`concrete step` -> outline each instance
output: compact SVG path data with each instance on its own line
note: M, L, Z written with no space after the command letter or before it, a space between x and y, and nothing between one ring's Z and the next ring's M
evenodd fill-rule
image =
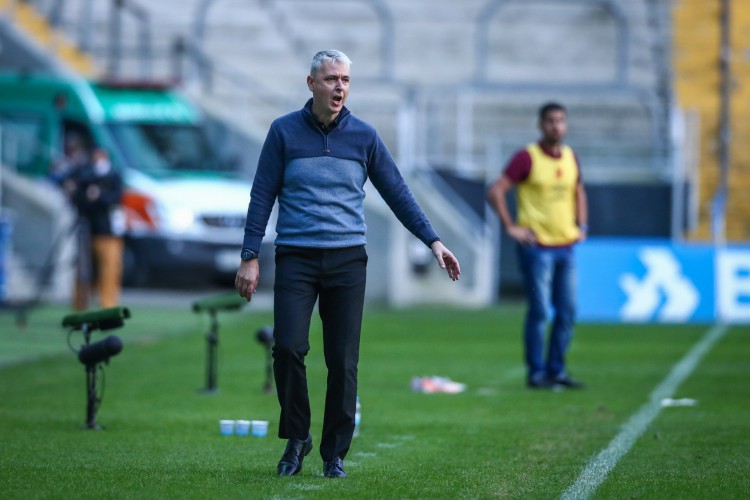
M201 0L166 0L147 5L153 28L154 74L167 75L171 70L169 51L175 36L192 36L200 20L206 26L202 46L228 74L214 76L211 94L193 95L234 123L244 123L244 128L259 136L275 117L301 106L310 95L304 82L312 53L325 48L340 48L352 58L353 87L348 107L378 127L392 151L398 148L399 106L404 106L409 84L421 89L467 84L477 76L477 38L481 21L487 20L490 53L485 74L491 82L508 83L529 81L558 84L605 83L614 81L617 24L613 15L624 14L629 32L628 83L652 90L657 80L654 50L656 42L646 0L609 3L613 10L587 3L506 2L485 19L486 0L409 0L383 0L382 4L361 0L226 0L211 3L201 19L196 11ZM611 138L626 145L620 150L635 151L631 144L640 140L650 145L655 125L644 102L614 93L601 96L561 89L537 93L520 88L513 92L478 92L471 109L472 138L467 150L473 155L487 155L497 137L509 143L522 136L531 141L536 137L536 109L542 101L554 97L568 105L571 113L571 138L581 137L593 143ZM456 127L458 108L454 96L432 93L427 122L421 126L421 147L434 157L445 154L452 158L460 147ZM98 57L106 59L109 10L107 2L93 2ZM128 57L121 67L124 73L138 72L140 65L135 57L138 27L131 19L122 25L129 38ZM380 48L387 29L392 29L394 60L389 68ZM386 75L394 79L390 96L379 87L357 83ZM68 0L66 19L79 17L81 0ZM526 42L533 33L535 44Z

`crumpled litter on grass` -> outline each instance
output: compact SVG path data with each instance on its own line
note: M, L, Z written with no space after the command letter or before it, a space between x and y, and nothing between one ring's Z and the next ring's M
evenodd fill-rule
M675 399L669 398L665 398L660 401L661 406L664 407L690 406L694 406L697 404L697 400L689 398L683 398Z
M466 384L460 383L452 380L446 377L436 376L431 376L427 377L413 377L411 383L411 391L419 393L436 393L455 394L463 392L466 390Z

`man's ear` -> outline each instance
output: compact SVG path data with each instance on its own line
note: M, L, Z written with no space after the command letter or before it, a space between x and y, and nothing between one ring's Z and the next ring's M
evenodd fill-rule
M314 78L310 75L308 75L307 78L307 84L310 91L314 90L313 89Z

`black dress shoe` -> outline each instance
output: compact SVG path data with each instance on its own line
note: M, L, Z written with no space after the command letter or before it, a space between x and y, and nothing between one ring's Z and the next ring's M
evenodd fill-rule
M551 381L548 377L544 376L537 376L527 380L527 386L532 389L552 389L554 385L553 381Z
M299 473L302 469L302 463L305 456L309 454L312 449L312 439L309 434L306 440L293 439L288 440L286 448L277 467L277 474L280 476L291 476Z
M554 379L553 382L556 386L561 386L566 388L577 389L582 389L586 387L584 383L579 381L572 378L568 375L565 375Z
M324 461L324 476L330 478L346 478L347 474L344 472L342 459L336 456L333 460Z

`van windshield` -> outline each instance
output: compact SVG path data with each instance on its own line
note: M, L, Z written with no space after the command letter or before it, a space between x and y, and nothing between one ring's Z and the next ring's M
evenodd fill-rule
M129 167L158 174L202 171L225 172L231 169L231 165L221 159L212 147L201 129L193 125L126 123L115 123L108 125L124 159Z
M34 162L36 155L43 155L45 148L39 139L43 125L42 117L29 114L2 114L0 118L0 163L12 166L19 171L32 172L35 166Z

